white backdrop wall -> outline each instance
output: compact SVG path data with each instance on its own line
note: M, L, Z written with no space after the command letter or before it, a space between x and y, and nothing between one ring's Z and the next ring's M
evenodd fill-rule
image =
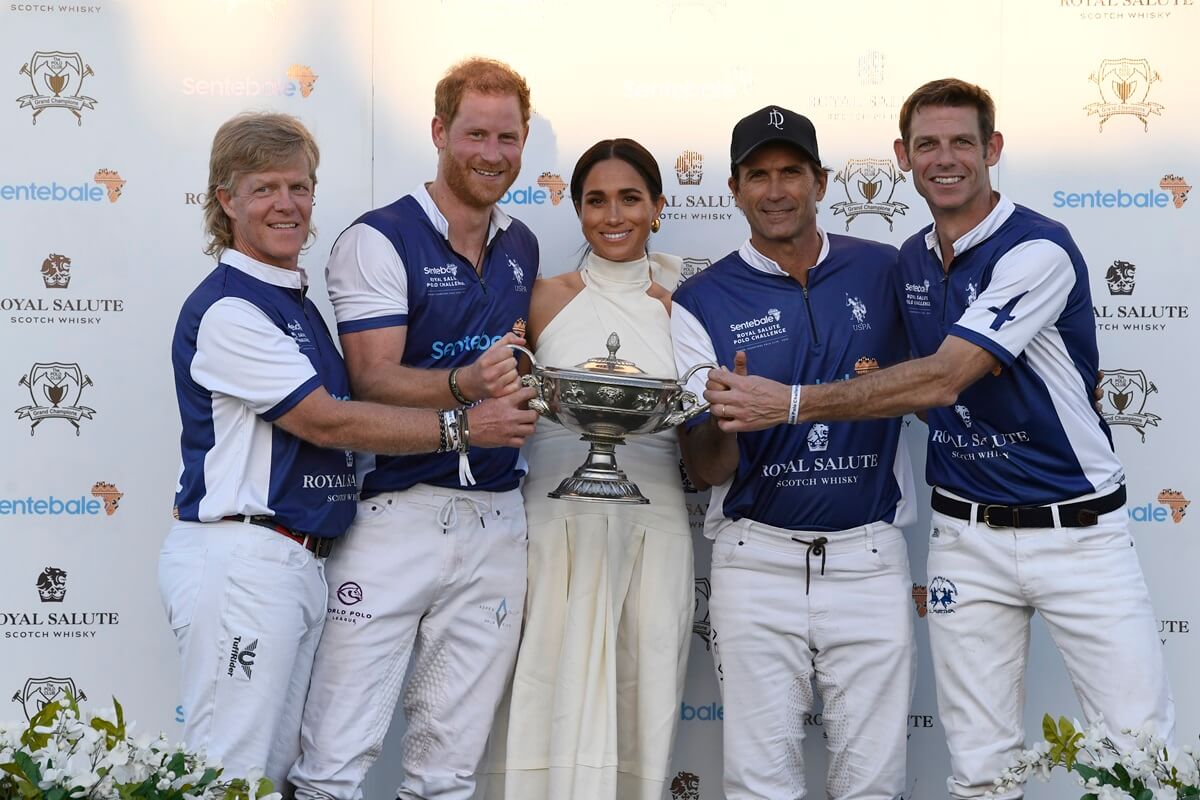
M929 220L923 203L891 159L897 112L906 94L927 79L955 74L991 89L1007 144L993 180L1012 198L1067 223L1089 262L1110 421L1128 474L1135 539L1152 589L1185 739L1200 731L1200 701L1186 665L1196 658L1196 516L1185 513L1200 484L1191 463L1198 432L1188 404L1199 387L1185 355L1198 335L1190 311L1198 290L1196 200L1186 201L1186 186L1200 177L1195 86L1200 10L1194 0L998 0L984 5L930 0L812 4L694 0L608 3L459 0L424 3L298 0L95 0L91 3L4 1L0 13L0 202L0 404L0 453L0 687L4 718L17 718L68 684L97 704L118 696L142 728L177 734L186 711L175 700L176 656L155 589L157 549L168 527L178 461L178 423L169 364L169 341L179 303L212 265L202 253L201 207L211 134L224 119L246 108L283 110L301 117L322 145L315 243L303 260L325 314L323 261L336 234L365 209L388 202L433 176L435 156L429 137L433 86L449 63L475 53L506 59L530 80L535 108L523 169L505 206L538 233L547 276L575 267L583 243L569 202L554 195L581 152L600 137L633 136L658 155L669 203L652 248L682 255L695 270L735 248L747 234L726 187L729 130L739 117L766 104L783 104L814 119L831 179L819 221L828 230L898 243ZM672 798L720 798L720 702L707 649L707 581L700 576L689 683L682 707ZM947 757L932 688L922 607L927 511L910 535L921 672L911 717L909 799L942 797ZM1031 736L1043 711L1079 715L1071 687L1044 629L1035 624L1027 707ZM810 785L818 796L824 767L820 715L807 725ZM367 796L388 797L399 779L393 757L369 774ZM923 469L924 426L906 420L919 474ZM708 545L697 536L697 575L707 575ZM1030 797L1064 796L1062 782L1032 789ZM688 495L697 530L708 498ZM862 196L861 177L880 181L875 196Z

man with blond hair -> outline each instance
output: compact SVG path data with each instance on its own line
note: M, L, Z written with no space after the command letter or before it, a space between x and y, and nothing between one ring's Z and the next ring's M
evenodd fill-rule
M313 137L296 118L281 114L243 114L223 124L213 140L205 215L209 253L220 262L182 305L171 351L182 427L180 475L175 500L175 522L161 550L159 586L182 660L181 700L185 716L184 741L223 763L229 778L262 770L278 788L299 751L300 712L325 614L324 561L354 518L357 492L354 450L396 453L444 451L450 430L469 426L476 445L513 446L533 430L532 412L518 410L524 394L484 403L467 414L444 414L348 400L349 383L343 363L317 309L306 295L306 278L297 261L308 240L319 153Z
M358 518L327 566L329 594L328 617L304 714L301 757L290 774L300 798L359 798L364 775L379 754L411 659L415 660L403 703L408 725L403 745L404 778L397 795L405 800L469 800L496 708L511 673L520 631L526 581L526 522L518 483L525 470L517 449L480 450L464 448L453 454L378 459L364 480ZM531 111L525 80L504 63L473 58L451 68L437 85L431 135L439 156L436 178L389 205L364 214L337 239L327 267L327 281L354 395L362 399L423 408L469 407L483 399L510 396L520 385L510 345L522 343L531 287L538 271L538 245L530 230L495 207L518 174Z

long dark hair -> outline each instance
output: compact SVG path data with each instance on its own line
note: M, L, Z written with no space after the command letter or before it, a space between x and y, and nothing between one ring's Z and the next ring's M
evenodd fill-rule
M620 159L635 169L645 182L652 199L656 200L663 195L663 186L661 174L656 160L646 148L634 140L626 138L600 140L583 153L576 164L570 180L570 195L577 213L581 207L584 183L592 168L598 163L611 159Z

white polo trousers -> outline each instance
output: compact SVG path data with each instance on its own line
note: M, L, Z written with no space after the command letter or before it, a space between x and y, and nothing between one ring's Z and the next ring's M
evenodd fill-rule
M501 493L445 489L420 484L406 491L385 493L359 502L357 520L326 562L329 591L328 618L314 666L312 685L304 711L300 758L290 774L298 798L361 799L363 777L380 753L413 651L416 660L403 698L407 724L401 756L406 776L397 793L402 800L469 800L475 791L475 774L486 744L497 705L511 677L521 627L526 581L526 523L520 490Z
M907 725L914 683L915 660L909 563L902 531L883 522L836 533L786 530L741 519L722 530L714 543L709 604L714 657L724 702L724 789L727 800L799 800L807 796L802 748L806 717L813 711L813 681L823 701L823 728L830 756L826 793L837 800L892 800L904 790ZM823 576L821 555L806 544L823 535L826 539Z
M1097 526L1078 528L997 529L934 512L928 553L929 631L940 717L947 734L952 773L947 783L951 798L981 798L1020 752L1025 742L1023 719L1030 616L1038 611L1063 658L1086 719L1102 719L1116 741L1127 740L1119 731L1149 724L1169 743L1173 742L1174 706L1163 663L1155 616L1123 508L1100 516ZM1024 792L1019 788L998 798L1021 798Z
M325 619L326 588L322 561L294 541L274 531L251 524L230 521L204 523L176 521L160 550L159 588L183 663L179 698L184 710L183 741L191 748L201 748L224 765L226 778L244 776L250 768L262 769L278 790L284 791L286 774L299 752L301 710L308 688L313 658Z

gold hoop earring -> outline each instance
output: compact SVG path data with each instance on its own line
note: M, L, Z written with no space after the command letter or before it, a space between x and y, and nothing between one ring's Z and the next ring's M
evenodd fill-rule
M650 226L651 232L656 233L660 230L661 226L661 222L657 217L651 221Z

